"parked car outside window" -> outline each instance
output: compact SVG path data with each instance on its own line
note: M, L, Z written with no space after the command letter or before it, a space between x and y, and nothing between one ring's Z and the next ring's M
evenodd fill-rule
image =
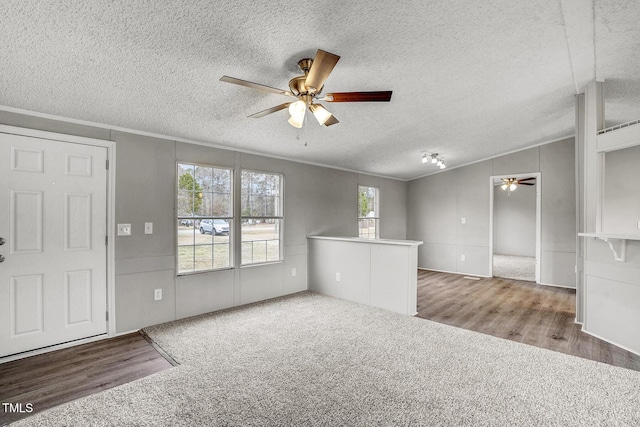
M222 234L229 234L229 224L225 220L219 219L204 219L200 221L200 233L203 234L207 233L219 235Z

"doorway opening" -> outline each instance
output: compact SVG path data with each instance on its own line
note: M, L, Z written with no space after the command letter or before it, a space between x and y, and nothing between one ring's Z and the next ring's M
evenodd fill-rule
M540 192L540 173L533 173L491 176L490 181L490 245L489 270L490 276L510 279L540 282L540 241L541 237Z

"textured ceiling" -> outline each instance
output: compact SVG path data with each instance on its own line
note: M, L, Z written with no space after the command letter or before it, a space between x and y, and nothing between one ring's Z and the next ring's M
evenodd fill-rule
M116 1L68 0L64 1L3 0L0 16L0 105L68 118L214 144L220 146L409 180L435 171L433 166L420 163L422 152L439 153L449 168L574 134L574 95L595 78L604 79L608 126L640 118L640 2L633 0L471 0L451 2L433 0L336 2L317 0L225 1L218 0ZM301 130L290 127L286 110L255 120L246 115L286 102L288 98L218 81L223 74L286 90L289 79L300 74L296 61L313 56L319 47L342 57L325 84L324 92L394 90L391 103L343 103L325 104L341 122L327 129L310 120Z

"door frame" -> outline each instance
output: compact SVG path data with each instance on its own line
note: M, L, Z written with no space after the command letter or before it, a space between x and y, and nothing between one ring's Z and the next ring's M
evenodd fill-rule
M504 178L514 178L519 179L531 177L536 178L536 235L535 240L536 247L535 282L539 284L541 279L541 172L526 173L493 175L489 177L490 194L489 213L489 277L493 277L493 257L494 235L494 188L495 190L494 180Z
M115 175L116 145L115 141L104 140L18 127L0 124L0 133L10 134L47 140L101 147L107 150L108 169L106 169L107 177L107 219L106 230L107 236L106 283L108 320L106 336L92 337L52 346L2 358L1 363L76 345L111 337L116 336L115 299L115 232Z

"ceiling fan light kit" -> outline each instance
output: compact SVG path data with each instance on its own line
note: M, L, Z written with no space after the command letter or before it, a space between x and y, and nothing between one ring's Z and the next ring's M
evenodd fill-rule
M292 78L289 82L289 91L275 88L227 76L221 76L220 81L231 83L255 89L295 98L298 100L281 104L248 116L252 118L258 118L288 108L290 116L288 123L297 128L301 128L304 122L307 108L312 113L320 125L329 126L339 123L338 119L322 105L313 101L320 100L327 102L389 102L393 91L359 92L351 92L329 93L322 98L318 98L327 79L340 58L339 56L319 49L316 54L314 59L306 58L299 60L298 65L305 75Z
M526 182L529 181L535 180L535 177L531 177L529 178L518 179L516 178L502 178L503 184L502 182L501 189L504 191L508 191L509 194L517 189L518 185L525 185L532 186L536 183Z

